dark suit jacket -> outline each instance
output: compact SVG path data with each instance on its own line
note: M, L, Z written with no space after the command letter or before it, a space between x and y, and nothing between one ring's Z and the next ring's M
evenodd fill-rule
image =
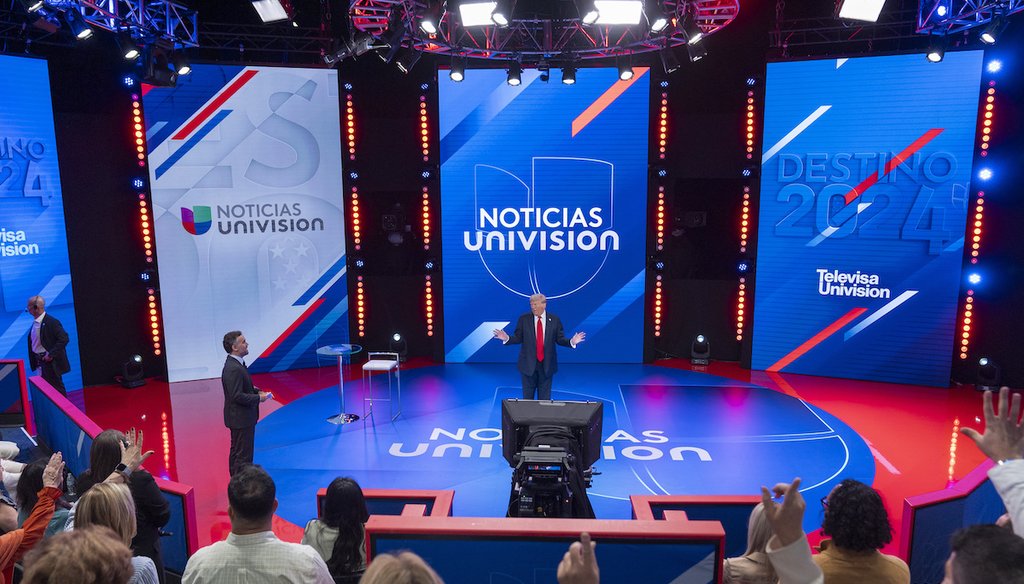
M515 331L509 338L506 344L522 344L518 360L518 369L524 375L533 375L538 365L536 354L536 318L531 312L523 315L519 318ZM554 345L571 346L569 340L565 335L561 321L556 315L547 311L546 315L543 370L546 376L553 376L557 371L557 353Z
M224 394L224 421L227 428L244 428L256 425L259 415L259 406L260 400L259 391L253 384L247 368L230 355L228 355L222 372L222 383Z
M40 343L43 347L52 357L55 368L58 373L63 374L71 370L66 351L66 346L70 340L60 321L46 312L42 320L39 332ZM31 329L27 336L27 343L30 366L32 370L38 369L42 363L32 350Z

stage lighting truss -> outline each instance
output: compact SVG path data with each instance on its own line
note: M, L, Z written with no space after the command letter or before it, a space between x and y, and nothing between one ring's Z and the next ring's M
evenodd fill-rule
M917 21L917 33L950 35L989 25L994 21L1024 10L1024 0L925 0L920 3Z
M464 26L454 2L448 1L448 10L439 12L436 0L353 0L350 12L353 29L377 38L385 38L396 15L404 24L403 46L423 52L479 59L517 61L524 67L535 67L543 62L559 66L579 61L658 51L665 48L685 45L697 27L705 38L731 23L739 13L739 0L666 0L645 3L647 18L640 18L636 24L601 25L600 17L595 24L585 24L574 0L552 0L543 4L543 13L525 13L525 9L515 12L505 28L494 25ZM654 32L649 21L655 9L666 17L668 24Z
M199 37L197 12L181 1L163 0L45 0L41 2L33 1L21 4L37 22L57 22L62 14L66 20L68 14L78 13L89 27L124 33L128 32L137 40L148 43L158 40L182 48L199 47Z

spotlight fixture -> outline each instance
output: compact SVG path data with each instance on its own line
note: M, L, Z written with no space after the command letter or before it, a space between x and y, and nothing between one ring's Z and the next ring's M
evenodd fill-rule
M946 44L946 36L933 36L930 41L926 56L927 60L933 63L937 63L943 61Z
M576 82L576 67L573 65L568 65L562 68L562 83L568 85L574 85Z
M64 14L65 19L72 34L79 40L83 40L87 39L93 35L93 31L84 18L81 12L80 13L75 5L66 10Z
M704 334L697 334L694 339L691 346L691 364L696 365L709 365L710 355L710 345Z
M620 80L629 80L633 78L634 74L631 64L631 60L627 57L620 57L617 61L618 76Z
M521 64L517 61L510 61L507 77L507 83L511 86L519 86L522 81L522 69Z
M122 364L122 375L117 377L116 379L122 387L129 388L134 388L142 386L146 384L144 377L144 370L142 364L142 358L140 354L135 354Z
M251 4L258 14L263 23L269 23L294 19L295 11L290 0L251 0Z
M707 54L707 48L701 43L696 43L692 44L687 44L687 49L689 56L690 62L696 62L704 58Z
M971 273L967 279L970 284L975 285L981 283L982 279L981 275L977 273Z
M44 5L44 0L20 0L21 4L27 12L32 13L39 11Z
M997 390L1001 383L1001 368L993 361L987 357L981 357L978 362L978 367L976 375L976 379L975 388L980 391L988 391Z
M139 47L129 33L123 33L118 36L118 42L124 59L128 61L135 61L141 54Z
M464 27L482 26L486 26L494 24L491 17L496 7L497 2L491 1L464 1L458 4L460 19Z
M595 0L594 4L599 15L594 24L605 25L636 25L640 23L644 14L643 9L643 4L641 0Z
M664 70L667 75L677 70L681 67L680 63L674 53L672 47L667 46L659 51L659 55Z
M173 54L171 59L174 69L178 76L187 75L191 73L191 67L186 57L181 52L177 52Z
M658 33L664 30L668 25L670 21L668 16L665 11L661 0L646 0L645 9L645 14L650 27L650 32Z
M408 347L406 341L401 333L395 331L389 339L389 351L398 354L400 362L406 362L408 355Z
M576 5L579 13L580 18L583 24L590 25L595 23L600 18L600 13L594 0L575 0Z
M389 19L387 33L383 40L389 49L385 52L379 54L387 64L394 61L398 53L402 48L402 42L405 36L406 30L406 25L402 17L401 11L397 8L393 10Z
M399 70L403 73L408 74L416 64L422 55L422 53L414 49L409 49L402 54L397 61L396 64Z
M143 72L141 78L141 82L151 85L161 87L172 87L176 86L178 76L177 71L171 69L169 63L166 53L161 49L151 46L147 46L143 51Z
M991 61L987 64L986 69L989 73L995 73L999 72L1002 68L1002 62L997 59Z
M450 67L449 76L452 81L457 82L462 82L465 77L465 71L466 61L464 57L458 56L457 55L452 57Z
M511 21L513 6L513 0L499 0L493 4L495 4L494 8L490 15L490 18L493 23L502 28L508 27Z
M692 13L687 13L684 18L682 26L687 45L691 45L700 42L703 37L703 31L697 24L695 18Z
M842 19L872 22L877 22L879 16L885 2L885 0L843 0L838 11L838 17Z
M997 14L992 17L990 22L981 33L979 38L983 43L991 45L997 43L1002 34L1008 26L1008 22L1004 14Z
M444 4L444 0L434 0L427 3L427 7L422 16L420 22L420 28L426 33L430 35L437 34L444 12L443 8Z

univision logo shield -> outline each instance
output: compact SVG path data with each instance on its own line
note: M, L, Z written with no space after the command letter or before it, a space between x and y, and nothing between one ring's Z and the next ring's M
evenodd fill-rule
M207 206L194 206L190 209L186 207L181 207L181 221L184 228L187 232L193 235L201 235L206 233L212 225L212 220L211 207Z

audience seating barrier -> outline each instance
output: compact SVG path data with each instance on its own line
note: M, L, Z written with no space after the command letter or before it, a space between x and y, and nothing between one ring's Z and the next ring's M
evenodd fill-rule
M452 516L454 491L448 490L402 490L380 489L362 489L370 515L400 515L405 512L404 508L408 504L416 504L423 505L425 509L424 515L435 516ZM317 493L317 517L322 516L322 509L327 489L322 487Z
M674 510L683 511L690 520L707 520L720 522L725 530L725 558L741 556L746 551L749 516L754 507L761 502L761 497L756 495L747 496L709 495L711 496L632 495L630 499L633 511L633 518L643 520L664 520L666 513Z
M949 539L957 529L977 524L994 523L1005 511L1005 507L998 493L987 476L987 472L993 465L992 461L987 461L967 475L951 488L906 498L903 506L901 545L903 556L910 568L912 582L942 582L944 574L944 564L950 553Z
M29 379L30 404L22 404L27 415L26 426L34 421L37 439L53 451L61 451L68 469L76 475L88 468L92 439L103 430L42 378L37 376ZM166 569L169 573L179 575L183 573L189 556L199 548L194 495L192 486L153 477L170 505L171 519L163 529L170 534L160 540Z

